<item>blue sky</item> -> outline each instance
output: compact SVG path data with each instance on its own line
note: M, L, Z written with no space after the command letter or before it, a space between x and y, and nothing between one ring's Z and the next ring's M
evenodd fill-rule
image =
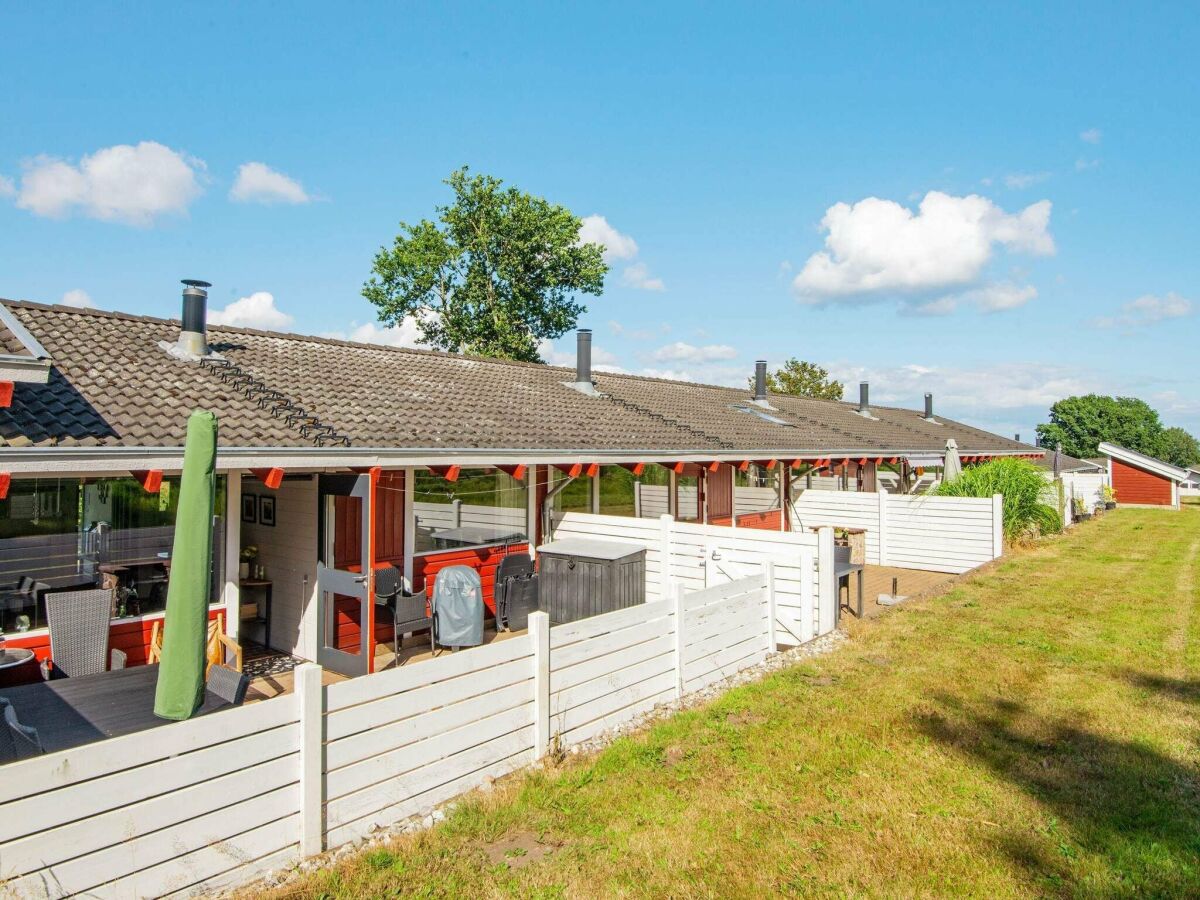
M0 85L0 295L175 316L181 276L213 281L211 308L235 321L396 341L409 334L372 327L374 309L358 295L377 247L449 196L441 180L462 163L569 206L608 244L613 272L585 316L603 361L626 370L740 384L758 357L818 361L851 383L867 378L875 400L917 406L928 389L942 412L1028 439L1056 397L1092 390L1141 396L1167 421L1200 433L1200 380L1195 363L1200 274L1196 243L1200 90L1194 59L1200 25L1189 4L1131 11L1120 6L945 8L655 5L256 5L186 7L46 3L0 7ZM547 354L566 359L569 336Z

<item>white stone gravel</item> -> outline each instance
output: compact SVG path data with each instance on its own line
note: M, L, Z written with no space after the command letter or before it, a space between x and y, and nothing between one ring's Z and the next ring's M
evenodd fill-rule
M836 630L807 643L772 655L761 663L675 701L658 705L647 713L584 742L564 749L571 756L599 751L621 736L634 733L681 710L699 707L721 696L732 688L759 680L765 675L801 661L830 653L848 638L844 631ZM285 885L313 872L332 866L347 858L379 847L402 835L431 828L446 817L456 807L456 801L451 801L423 815L417 815L377 830L361 840L348 843L326 853L301 861L293 866L269 872L256 881L211 896L228 897L236 894L248 896L263 890ZM492 791L495 780L490 778L477 790ZM534 766L546 766L551 763L548 757ZM519 775L529 769L522 769L512 774Z

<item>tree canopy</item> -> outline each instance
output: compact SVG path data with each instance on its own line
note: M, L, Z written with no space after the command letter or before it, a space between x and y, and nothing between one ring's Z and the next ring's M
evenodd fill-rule
M1200 463L1200 444L1195 437L1182 428L1178 427L1165 428L1160 437L1158 457L1164 461L1183 468L1189 468Z
M391 247L382 247L374 259L372 278L364 284L362 295L377 307L380 320L393 325L415 316L422 341L438 349L540 363L538 342L559 337L574 326L585 307L573 298L578 294L601 294L607 269L601 245L579 243L581 220L565 208L524 192L488 175L471 175L465 166L445 180L454 192L454 203L436 208L437 222L424 219L415 224L403 223Z
M784 365L773 373L767 372L767 388L769 392L822 399L840 400L843 395L843 384L831 378L827 370L821 366L794 358L789 358ZM750 386L754 388L754 379L750 378Z
M1050 411L1050 423L1038 425L1036 430L1042 446L1053 447L1060 441L1066 454L1079 458L1097 456L1100 441L1108 441L1138 452L1156 456L1159 449L1159 442L1163 429L1157 412L1142 400L1130 397L1113 397L1090 394L1066 398L1053 404Z

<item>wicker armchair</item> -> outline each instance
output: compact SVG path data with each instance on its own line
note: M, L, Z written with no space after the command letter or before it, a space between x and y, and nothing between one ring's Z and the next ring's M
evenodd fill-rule
M429 614L426 590L410 594L404 590L404 577L395 566L389 565L375 570L375 598L377 606L386 609L391 616L394 628L393 653L398 657L400 634L428 629L430 634L431 651L435 650L433 639L433 619Z
M222 665L210 665L207 676L207 691L225 700L235 706L242 705L250 680L248 675L234 670Z
M72 677L101 673L107 670L107 663L112 592L103 588L46 594L45 599L50 636L51 655L55 668L67 676Z
M10 762L40 755L44 752L37 730L20 724L15 711L4 698L0 697L0 763Z

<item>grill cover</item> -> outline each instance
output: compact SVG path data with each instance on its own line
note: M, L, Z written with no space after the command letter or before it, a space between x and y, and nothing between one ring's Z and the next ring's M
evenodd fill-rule
M481 579L472 567L457 565L447 567L439 571L436 578L431 606L437 643L451 647L481 646L483 640L484 609Z

